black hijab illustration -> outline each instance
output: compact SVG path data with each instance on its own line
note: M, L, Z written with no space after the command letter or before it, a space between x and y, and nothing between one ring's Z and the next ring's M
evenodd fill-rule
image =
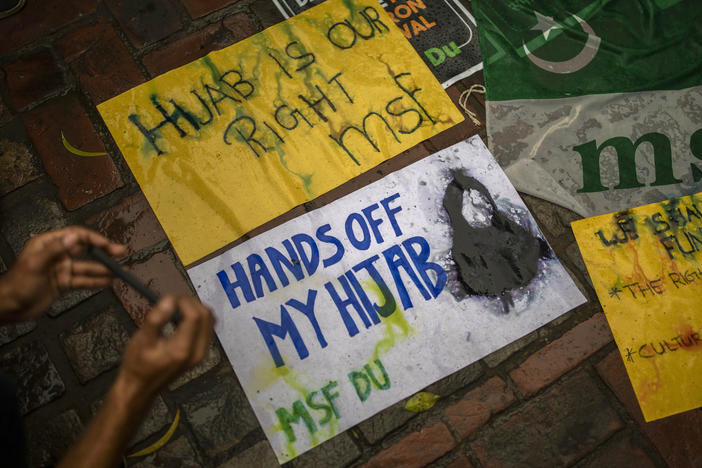
M544 240L537 237L499 210L492 196L484 185L476 179L453 171L453 180L447 187L443 201L443 205L449 216L453 232L452 256L457 268L458 279L467 294L474 295L500 297L504 313L508 313L513 305L512 290L528 284L537 275L539 258L550 254L550 249ZM472 226L463 215L464 194L469 195L471 190L476 190L491 207L491 221L486 226Z

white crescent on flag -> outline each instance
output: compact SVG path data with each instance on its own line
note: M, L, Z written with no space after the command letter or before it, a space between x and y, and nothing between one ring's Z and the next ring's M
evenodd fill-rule
M591 62L597 54L601 40L587 22L578 16L574 14L572 16L581 26L584 31L588 34L588 38L582 50L574 57L568 60L558 62L545 60L535 56L529 49L526 44L523 44L523 48L526 55L530 61L543 70L555 73L564 74L577 72ZM544 32L544 36L548 39L548 33L558 26L553 26ZM537 18L541 22L544 17L537 14Z

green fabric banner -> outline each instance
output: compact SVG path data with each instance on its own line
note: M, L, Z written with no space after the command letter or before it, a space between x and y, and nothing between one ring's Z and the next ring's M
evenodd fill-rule
M590 94L667 89L681 89L702 84L702 2L698 0L619 0L579 1L473 0L484 59L488 100L557 98Z
M510 0L473 0L484 60L489 147L518 189L568 207L584 215L594 215L701 191L702 174L702 2L698 0L594 0L558 1Z

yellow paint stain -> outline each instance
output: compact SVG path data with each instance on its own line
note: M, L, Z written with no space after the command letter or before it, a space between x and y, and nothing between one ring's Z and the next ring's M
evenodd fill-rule
M396 309L387 317L379 317L383 325L382 330L384 337L376 343L371 361L374 361L394 347L398 343L405 340L410 336L414 334L414 330L404 316L399 304L396 303ZM381 289L375 282L363 282L364 290L377 296L378 300L382 300L383 296Z
M80 156L84 157L88 157L103 156L107 154L106 152L89 152L81 150L75 147L69 143L62 131L61 134L62 143L65 149L71 153Z
M165 434L158 440L149 446L141 450L128 455L129 458L135 457L139 457L147 455L152 453L156 451L166 444L170 440L174 433L178 425L180 416L180 409L178 409L171 425Z
M308 392L305 385L303 384L298 376L286 366L276 367L266 366L258 366L253 377L253 385L257 388L262 389L267 388L275 384L282 379L288 386L296 391L303 399L307 397Z
M439 398L439 395L434 394L429 392L419 392L410 398L405 405L406 410L419 413L431 409Z

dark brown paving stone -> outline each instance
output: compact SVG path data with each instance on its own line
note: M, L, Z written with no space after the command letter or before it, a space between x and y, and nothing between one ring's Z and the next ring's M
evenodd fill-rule
M67 210L74 210L122 186L123 182L112 160L109 155L88 157L75 155L67 150L62 143L62 133L72 146L84 151L97 152L104 152L104 147L82 106L74 95L68 95L50 101L39 106L22 116L31 140L48 174L58 188L58 196Z
M275 467L278 463L277 459L273 450L267 440L264 440L259 442L228 460L219 466L218 468L239 468L262 467Z
M124 198L120 203L89 219L87 223L112 241L127 245L127 256L163 241L166 237L156 217L143 194L139 192L133 195Z
M570 464L581 458L622 427L622 423L602 392L588 374L583 371L579 371L564 382L556 385L545 393L530 400L511 415L482 432L470 445L483 467L513 466L516 462L527 466L561 466Z
M21 109L48 96L64 86L63 75L49 49L41 49L28 55L23 56L16 60L2 65L5 72L9 93L10 104L16 109Z
M39 467L52 466L58 462L82 431L83 426L75 410L71 409L47 421L37 421L28 427L27 434L27 443L29 463L29 467Z
M10 123L0 128L0 196L8 193L38 178L42 172L40 164L37 158L33 154L22 123L19 119L15 119Z
M613 441L608 442L596 455L586 462L581 463L576 466L579 468L621 467L654 468L656 465L640 446L629 437Z
M69 33L58 41L58 47L61 53L79 79L81 86L92 98L96 105L127 90L145 81L143 76L127 48L110 24L101 21L95 24L82 27Z
M651 422L645 422L626 371L622 358L618 351L613 351L597 365L597 371L627 409L641 430L652 442L668 465L672 467L697 467L702 466L702 409L696 409Z
M0 213L2 213L2 223L0 223L0 232L11 248L15 255L19 254L29 238L40 233L65 226L67 222L66 213L55 199L54 195L44 183L37 187L32 184L32 190L30 194L27 186L17 190L0 199ZM31 212L31 216L26 215Z
M93 316L60 335L63 346L71 364L81 383L85 383L106 371L116 367L121 360L121 356L129 336L126 330L119 322L112 311L107 311Z
M179 30L182 26L180 15L174 0L149 0L143 1L121 0L106 0L105 2L112 13L118 21L132 44L138 49L162 39Z
M43 345L38 342L30 342L0 355L0 367L15 383L17 387L19 404L21 413L25 414L50 402L64 393L65 387L63 382Z
M302 454L291 463L294 468L312 467L319 468L330 468L346 466L358 458L362 453L347 433L342 433Z
M33 0L28 0L22 10L12 16L2 19L0 26L2 30L2 40L0 40L0 54L4 54L27 44L39 38L49 34L66 25L94 12L97 4L97 0L72 0L50 1L46 2Z
M0 327L0 346L11 342L24 335L33 331L36 327L36 321L27 321L29 322L24 322L9 324Z
M204 56L208 53L222 48L229 44L225 31L220 23L215 23L171 43L144 56L142 60L148 71L154 76L161 74L191 62Z
M96 294L100 290L73 290L75 291L70 291L64 294L57 300L53 303L47 314L52 317L56 317Z
M181 0L181 2L185 7L192 18L199 18L229 5L238 3L237 0L232 1L230 0Z
M218 378L215 384L192 396L189 401L182 405L184 413L201 447L207 452L213 454L231 448L250 432L258 427L258 422L244 393L232 373Z
M231 31L235 39L235 43L257 33L258 29L249 15L244 12L238 12L224 18L223 23L224 27Z
M159 450L145 457L140 461L133 465L134 468L201 468L203 465L199 460L193 448L185 436L180 436L172 440Z

